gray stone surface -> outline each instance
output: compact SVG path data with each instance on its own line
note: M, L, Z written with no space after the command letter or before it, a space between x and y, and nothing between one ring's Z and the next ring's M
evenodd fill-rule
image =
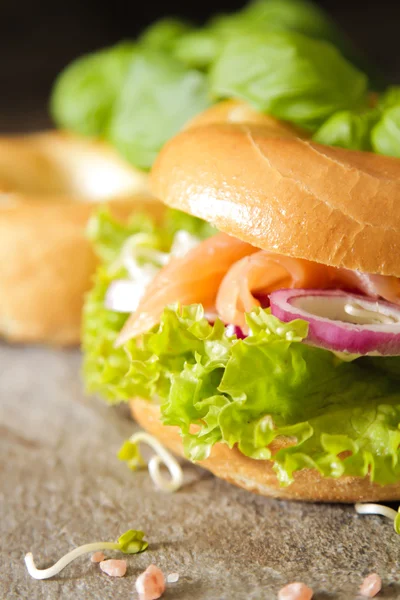
M156 492L146 472L132 473L114 457L122 441L132 433L134 425L126 411L108 407L96 400L84 398L79 377L80 358L77 352L26 348L14 348L3 345L0 349L0 548L1 552L0 598L8 600L93 599L135 599L134 578L152 561L166 572L179 572L179 583L169 586L165 600L245 600L273 599L281 585L294 580L302 580L314 587L316 600L348 600L357 596L357 588L364 575L372 571L380 573L385 583L384 598L400 598L399 570L400 538L394 533L391 523L378 517L357 517L352 507L288 503L257 497L217 480L200 469L185 463L185 487L174 496ZM128 573L124 579L111 579L83 556L55 578L44 582L32 580L24 569L23 555L32 550L38 566L48 566L76 545L98 540L113 540L129 527L145 529L151 549L143 555L128 557Z

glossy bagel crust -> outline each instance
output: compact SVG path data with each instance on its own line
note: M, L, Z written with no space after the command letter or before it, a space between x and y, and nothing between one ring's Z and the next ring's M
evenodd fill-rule
M231 449L225 444L219 443L213 446L209 459L196 463L209 470L215 475L249 491L270 497L285 499L318 502L335 502L352 503L366 501L396 501L400 499L400 483L383 486L371 483L368 477L341 477L337 479L324 478L315 470L305 469L295 473L293 483L287 487L280 486L275 474L272 461L257 460L246 457L235 448ZM182 441L177 427L165 426L160 422L160 411L157 405L140 398L134 398L130 403L132 415L141 427L157 438L160 442L177 455L184 456ZM288 442L283 439L274 442L271 446L272 453L277 451Z
M209 123L206 119L202 124L186 129L166 144L157 159L151 174L151 187L154 194L167 204L207 220L221 230L263 249L325 264L364 272L400 276L400 160L371 153L346 150L317 144L270 125L261 123Z
M103 144L58 132L0 138L0 336L10 341L70 345L79 343L81 312L84 294L89 288L96 260L84 230L90 217L105 201L116 218L125 219L134 209L143 209L156 213L160 213L160 206L147 192L146 176L134 170Z

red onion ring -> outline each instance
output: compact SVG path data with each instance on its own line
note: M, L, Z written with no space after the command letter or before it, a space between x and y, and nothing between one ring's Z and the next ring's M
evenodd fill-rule
M369 354L392 355L400 355L400 307L385 301L374 300L364 296L344 292L340 290L320 290L291 289L277 291L270 294L271 313L285 323L297 319L303 319L309 323L309 332L306 341L313 345L335 351L362 355Z

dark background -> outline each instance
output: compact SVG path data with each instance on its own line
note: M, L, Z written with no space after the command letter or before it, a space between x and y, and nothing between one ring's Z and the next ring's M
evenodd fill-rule
M187 0L185 6L175 0L158 4L144 0L125 2L121 0L112 0L106 3L92 0L41 1L29 0L0 0L0 131L14 131L48 126L47 101L53 80L62 67L78 55L115 42L123 38L132 38L144 27L152 21L164 15L177 15L201 22L214 13L233 10L242 6L245 2L237 0L199 0ZM373 2L349 0L320 0L319 4L327 10L355 42L358 47L375 62L382 73L392 82L400 82L400 0L377 0Z

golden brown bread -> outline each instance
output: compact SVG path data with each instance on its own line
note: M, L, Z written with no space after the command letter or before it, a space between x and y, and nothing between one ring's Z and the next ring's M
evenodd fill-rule
M207 220L221 230L263 249L334 266L372 273L400 276L400 159L324 146L282 132L268 125L245 123L212 123L187 129L168 142L161 152L153 168L150 185L155 195L167 204Z
M218 123L237 123L256 124L265 126L272 130L279 135L293 135L305 138L309 137L309 133L300 128L285 121L279 120L269 115L261 113L242 100L231 99L222 101L213 105L189 121L185 129Z
M0 139L0 336L12 341L23 342L41 342L65 345L78 344L80 336L80 318L84 294L90 286L90 281L96 261L85 231L88 219L102 202L106 201L115 216L124 220L135 209L144 209L159 215L161 206L147 193L147 176L133 169L104 144L57 132L37 134Z
M212 447L210 458L197 463L217 476L244 489L266 496L285 499L319 502L339 502L352 503L366 501L396 501L400 499L400 483L383 486L371 483L368 477L341 477L337 479L330 479L320 476L316 470L305 469L295 473L294 482L287 487L280 487L274 471L272 461L256 460L246 457L235 448L231 449L225 444L219 443ZM140 398L135 398L130 403L132 414L140 426L156 437L168 448L177 455L184 456L181 438L177 427L163 426L160 420L160 411L158 406ZM274 441L271 447L273 453L277 451L288 442L284 439Z

